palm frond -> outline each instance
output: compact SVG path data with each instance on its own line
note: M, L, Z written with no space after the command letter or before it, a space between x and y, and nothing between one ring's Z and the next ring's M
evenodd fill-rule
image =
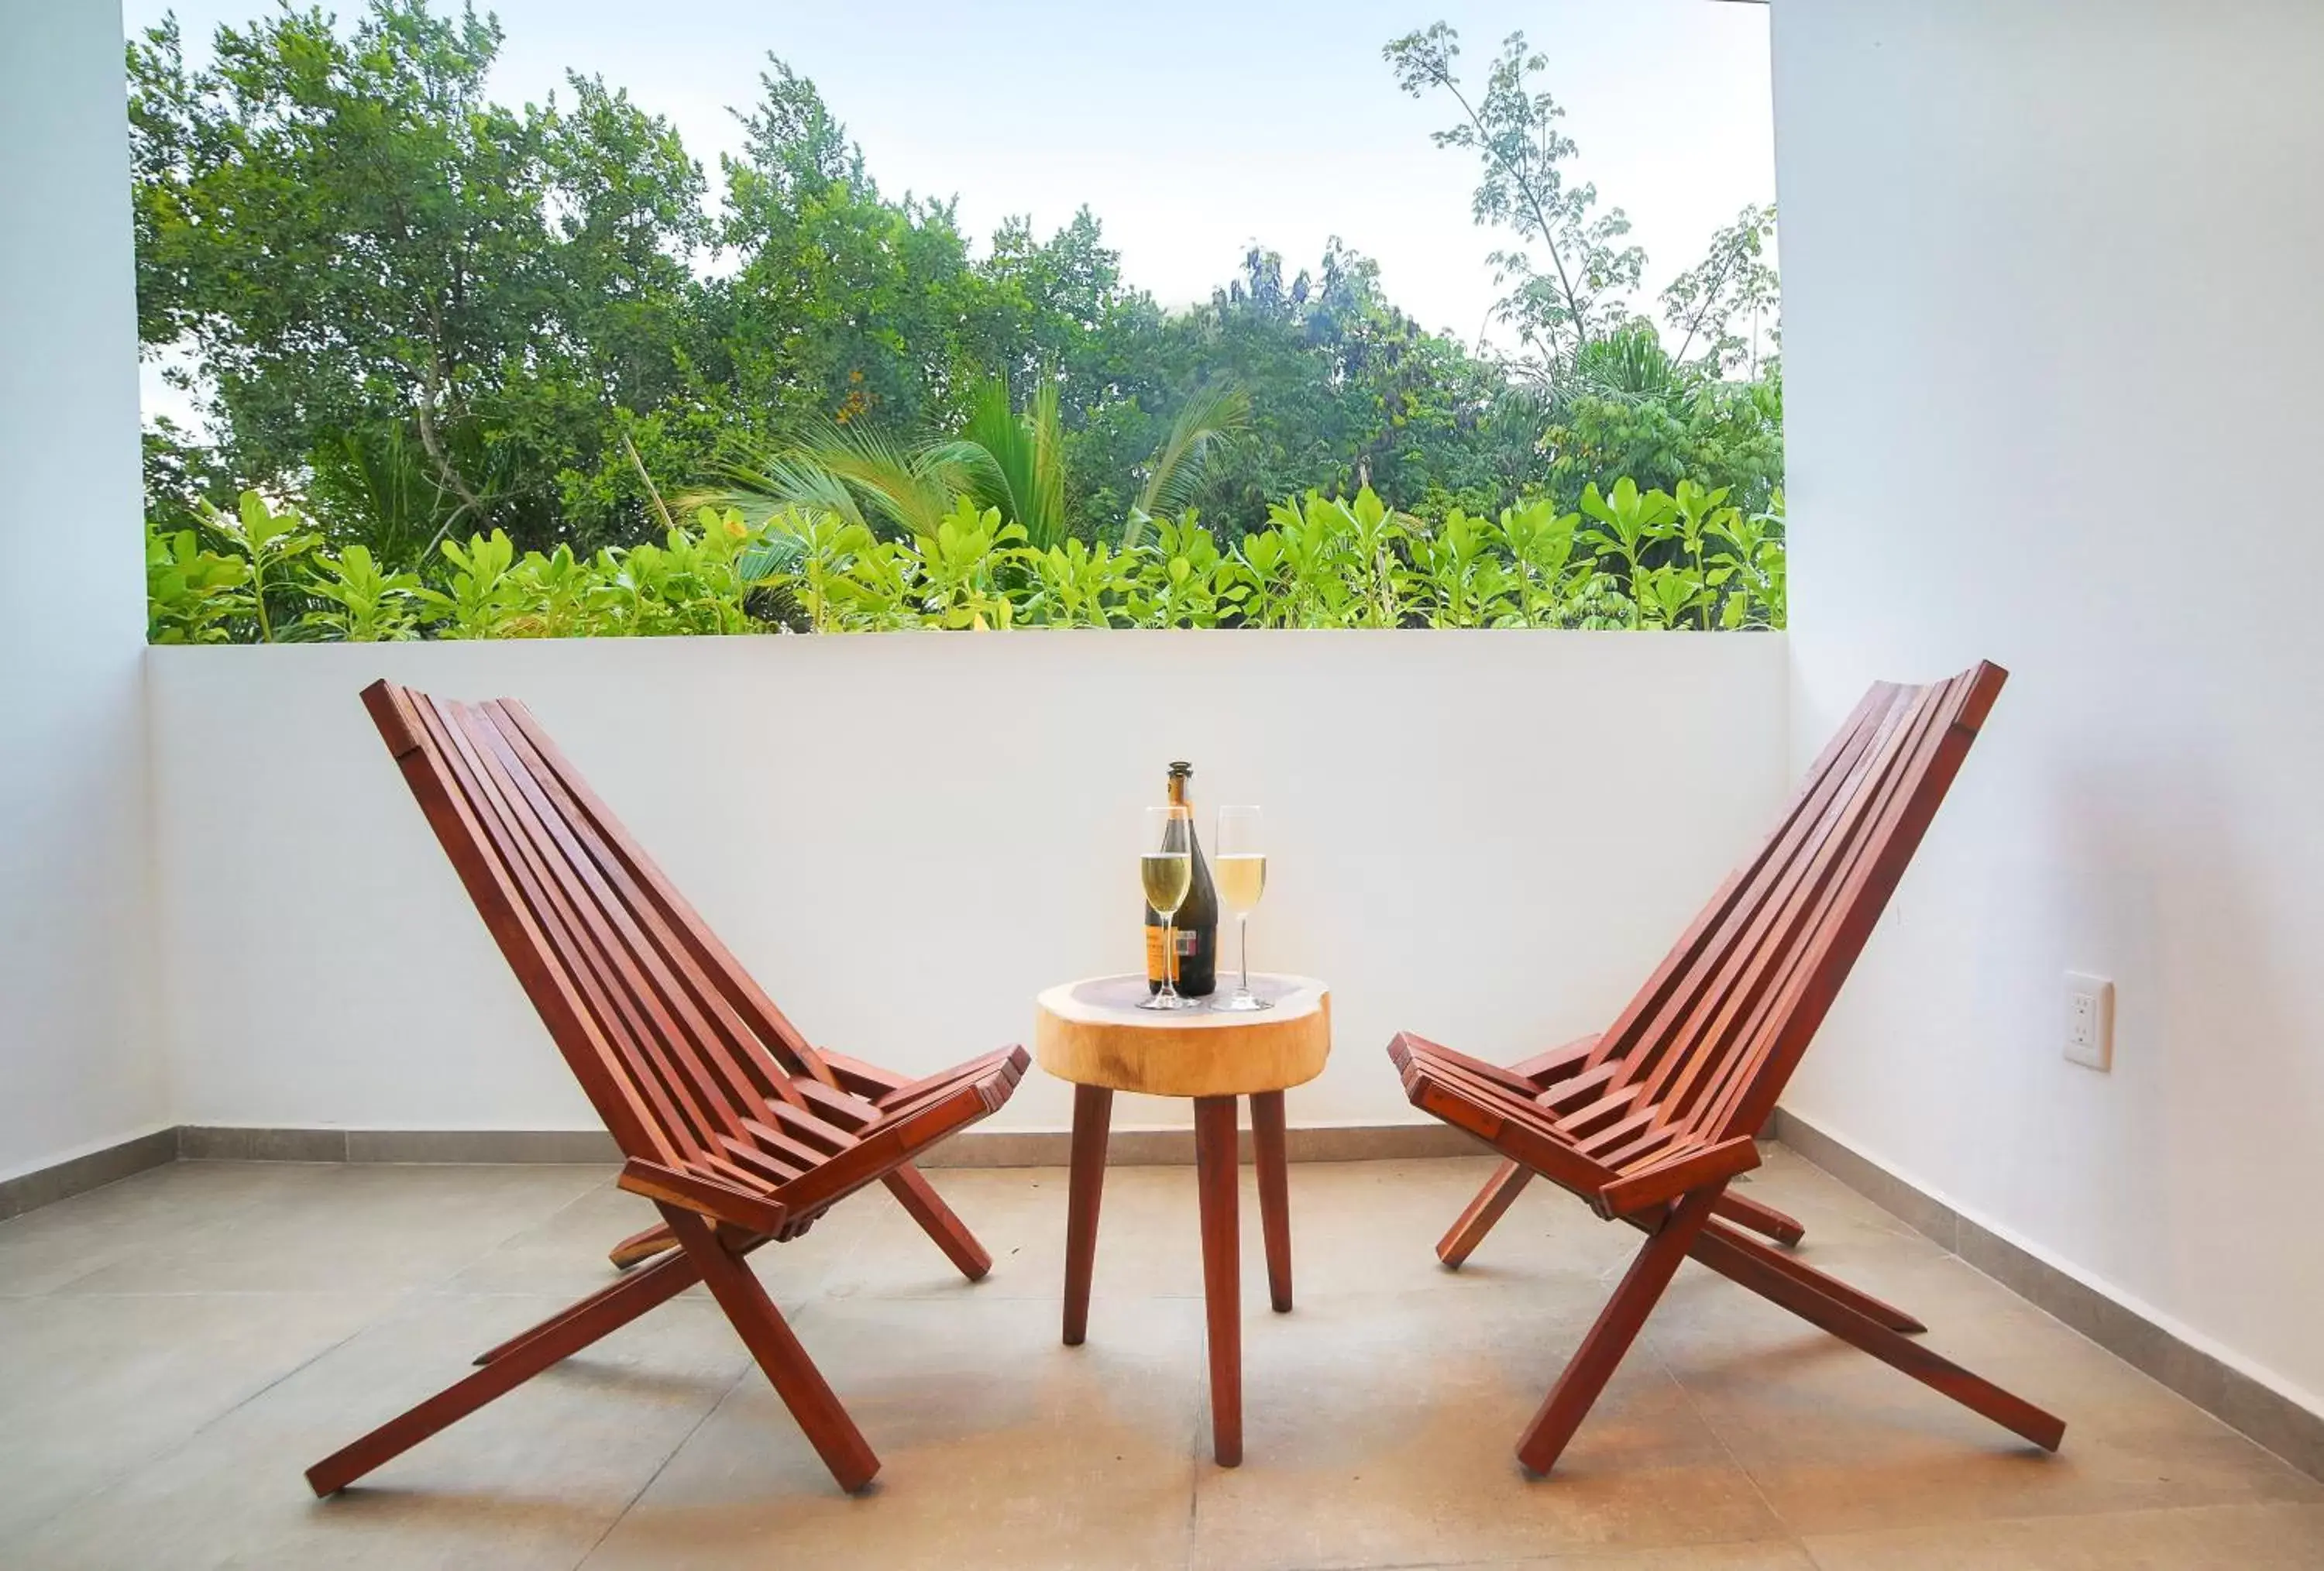
M875 530L881 522L916 536L933 535L939 521L951 510L954 494L971 489L974 456L955 441L906 447L876 430L823 421L771 455L724 464L716 471L724 484L688 494L684 503L736 509L749 524L760 524L788 505L817 508Z
M1061 418L1056 384L1045 381L1022 416L1012 409L1005 384L996 379L983 384L976 392L959 444L977 450L967 465L972 494L980 506L998 508L1007 519L1024 527L1030 546L1042 550L1063 541L1066 528L1065 487Z
M1148 518L1183 511L1199 487L1208 456L1214 445L1250 426L1252 406L1248 393L1230 380L1222 377L1194 389L1182 405L1163 444L1149 461L1148 476L1134 509Z
M703 506L738 513L753 530L790 507L806 507L835 513L851 522L869 526L853 492L841 478L819 464L786 451L722 462L713 467L716 483L689 489L678 497L678 509L687 514Z

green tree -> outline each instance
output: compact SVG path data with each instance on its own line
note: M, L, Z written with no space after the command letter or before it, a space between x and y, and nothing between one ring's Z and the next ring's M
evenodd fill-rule
M1515 283L1496 315L1516 331L1525 354L1514 367L1536 396L1499 402L1499 418L1536 433L1535 465L1518 469L1563 506L1578 505L1589 484L1622 475L1660 489L1691 477L1729 487L1746 508L1765 509L1782 479L1780 367L1761 347L1779 342L1777 278L1766 255L1775 234L1775 209L1752 205L1713 237L1703 260L1673 278L1660 297L1675 350L1633 303L1646 259L1639 247L1620 243L1629 226L1618 207L1599 212L1597 188L1571 175L1576 144L1557 128L1564 112L1537 79L1548 64L1517 32L1508 36L1476 92L1460 79L1458 32L1443 22L1389 42L1383 51L1401 88L1417 98L1442 93L1458 106L1462 119L1434 136L1438 145L1473 152L1480 170L1471 206L1477 223L1513 232L1526 248L1493 253L1499 282Z
M1629 314L1628 296L1639 283L1646 258L1637 245L1620 244L1630 226L1620 208L1598 212L1594 184L1570 181L1563 167L1578 149L1556 126L1565 114L1550 92L1527 79L1547 69L1546 56L1529 51L1522 32L1510 33L1489 69L1481 92L1463 87L1454 65L1460 51L1457 29L1441 22L1386 44L1383 52L1404 91L1418 99L1441 91L1456 103L1463 118L1433 136L1438 146L1473 150L1482 171L1471 201L1476 223L1509 229L1520 244L1491 254L1498 282L1513 286L1496 309L1499 319L1514 328L1545 368L1553 368L1622 323Z
M559 475L600 467L608 407L649 407L674 384L673 328L695 286L685 260L703 236L700 173L669 127L595 79L568 78L573 102L509 111L486 100L483 82L502 40L497 24L472 11L438 17L418 0L376 0L346 38L317 10L217 30L213 64L189 71L173 20L128 47L142 338L150 350L180 352L197 365L232 466L248 480L324 479L318 500L352 513L392 494L424 513L426 534L493 522L543 539L566 524Z
M1780 345L1780 296L1776 271L1764 257L1775 234L1775 212L1772 206L1746 205L1733 224L1715 233L1704 259L1673 280L1660 293L1666 319L1680 340L1671 358L1684 365L1692 352L1713 375L1741 369L1753 379L1758 374L1761 342Z

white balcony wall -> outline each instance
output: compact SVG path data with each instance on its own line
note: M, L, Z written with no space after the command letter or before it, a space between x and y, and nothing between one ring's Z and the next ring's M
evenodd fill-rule
M789 1014L817 1041L908 1071L928 1072L1030 1032L1030 998L1045 984L1142 964L1134 859L1139 806L1159 799L1167 761L1191 758L1197 806L1261 802L1273 836L1269 892L1252 925L1256 964L1322 975L1334 986L1336 1055L1323 1078L1291 1096L1296 1123L1416 1121L1382 1049L1397 1028L1508 1058L1602 1026L1768 819L1784 790L1785 653L1781 635L1026 633L156 650L151 653L168 1043L181 1122L200 1124L442 1129L586 1128L595 1120L465 896L355 696L382 674L452 697L520 696ZM1070 1092L1036 1073L995 1123L1027 1130L1065 1126ZM1123 1126L1185 1123L1185 1103L1120 1108Z
M0 1178L153 1130L169 1121L159 1050L151 1036L141 667L144 633L138 431L137 348L120 12L106 0L36 5L10 2L0 27L0 469L11 489L0 522Z
M2324 1141L2324 850L2316 806L2324 787L2324 629L2312 603L2324 554L2310 497L2324 419L2324 314L2316 301L2324 227L2324 5L2284 0L1775 0L1773 40L1784 257L1794 578L1794 758L1817 744L1868 676L1933 673L1989 656L2015 672L1931 838L1795 1086L1789 1104L1858 1151L2313 1409L2324 1411L2324 1236L2314 1211ZM2110 975L2118 985L2115 1068L2103 1076L2063 1060L2064 971Z

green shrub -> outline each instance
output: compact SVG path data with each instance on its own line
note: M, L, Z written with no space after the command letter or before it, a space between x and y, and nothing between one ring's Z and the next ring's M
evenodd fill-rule
M959 496L929 531L890 540L834 513L787 505L751 526L740 512L704 507L657 543L577 555L567 546L519 554L504 532L443 541L420 572L387 570L360 544L332 553L309 519L246 491L235 515L208 510L202 530L148 530L150 638L163 643L869 632L914 628L1633 628L1707 630L1782 627L1785 589L1782 499L1749 516L1727 503L1728 491L1680 481L1674 494L1620 480L1607 494L1589 486L1576 513L1539 499L1486 518L1453 506L1434 522L1389 508L1368 487L1345 499L1312 492L1271 507L1268 526L1223 545L1191 509L1153 522L1126 548L1072 538L1039 550L998 509Z

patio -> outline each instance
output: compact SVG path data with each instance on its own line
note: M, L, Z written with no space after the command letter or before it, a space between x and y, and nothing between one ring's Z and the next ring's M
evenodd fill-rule
M1791 1571L2014 1566L2307 1567L2324 1562L2324 1489L1779 1147L1746 1190L1809 1224L1801 1257L1924 1309L1935 1345L2074 1418L2066 1449L2048 1456L1692 1266L1549 1483L1526 1483L1506 1448L1632 1250L1632 1235L1549 1195L1528 1196L1463 1271L1438 1268L1427 1245L1489 1168L1477 1159L1294 1163L1292 1192L1302 1302L1288 1317L1268 1315L1255 1236L1246 1240L1247 1461L1232 1473L1209 1465L1191 1170L1124 1166L1111 1175L1087 1345L1056 1344L1065 1175L1056 1169L939 1169L936 1181L996 1258L989 1279L965 1285L883 1193L851 1199L802 1242L761 1255L759 1270L887 1465L862 1497L842 1495L700 1289L415 1450L335 1501L309 1500L296 1476L317 1455L426 1392L475 1352L607 1277L604 1245L651 1216L600 1168L179 1163L0 1225L0 1561L19 1567L487 1565L497 1568L752 1566L1247 1567L1504 1566Z
M0 1566L981 1566L2170 1570L2324 1566L2324 1243L2313 1201L2324 1132L2316 683L2324 639L2283 590L2324 570L2324 540L2291 504L2316 433L2324 12L2302 0L2112 1L1774 0L1791 612L1787 632L1052 631L147 647L133 248L124 186L121 17L105 0L13 9L0 78L0 457L14 485L0 635ZM918 1077L1028 1036L1037 991L1138 964L1131 830L1171 757L1194 759L1197 802L1264 801L1273 840L1254 960L1330 984L1334 1053L1288 1100L1296 1311L1268 1314L1257 1206L1243 1196L1243 1463L1214 1466L1187 1102L1121 1097L1085 1345L1060 1345L1070 1086L1038 1072L927 1165L995 1263L968 1284L885 1192L852 1193L808 1234L749 1261L885 1465L868 1491L844 1494L699 1286L320 1502L301 1471L462 1372L475 1354L611 1280L605 1249L655 1217L614 1185L613 1144L490 938L356 698L380 677L460 698L521 696L726 943L816 1044ZM1771 1121L1725 1130L1745 1195L1806 1224L1797 1258L1924 1315L1928 1344L2066 1420L2052 1455L1690 1262L1551 1474L1529 1479L1509 1451L1639 1244L1538 1183L1457 1272L1430 1249L1491 1168L1474 1141L1416 1113L1380 1049L1409 1030L1503 1064L1608 1026L1876 678L1924 682L1985 658L2014 674ZM2071 1055L2070 988L2093 974L2119 993L2102 1073ZM2209 502L2227 461L2259 468L2263 500ZM1682 1207L1663 1196L1626 1214L1661 1227Z

